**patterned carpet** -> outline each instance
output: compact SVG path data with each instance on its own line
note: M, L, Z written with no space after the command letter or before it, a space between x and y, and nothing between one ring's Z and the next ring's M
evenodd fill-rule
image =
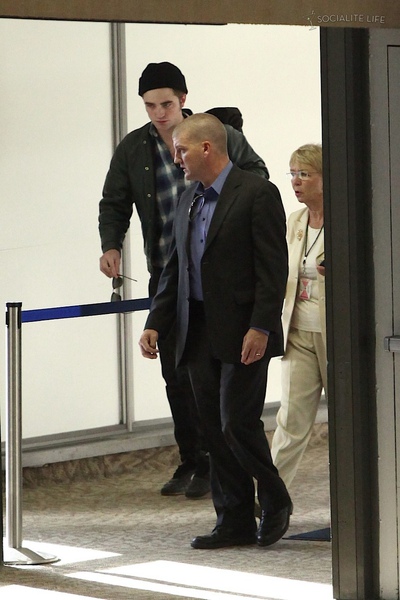
M210 498L191 501L182 496L171 498L161 496L159 490L173 472L177 463L177 451L174 446L56 464L40 468L25 468L23 475L23 546L42 555L49 554L60 560L49 564L0 567L0 600L20 598L24 600L75 600L79 598L157 600L189 599L222 600L297 600L304 597L308 600L327 600L332 598L331 577L331 542L284 539L269 548L247 547L205 551L190 549L190 541L193 536L210 532L216 522ZM300 470L290 491L294 504L294 512L287 536L329 527L329 497L327 425L316 426ZM11 555L5 548L5 559Z

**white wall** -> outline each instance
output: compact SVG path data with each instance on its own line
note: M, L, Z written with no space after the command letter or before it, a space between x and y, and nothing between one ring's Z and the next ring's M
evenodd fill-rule
M108 301L112 285L98 270L100 247L97 229L98 202L112 151L109 38L109 24L11 20L0 20L0 127L2 134L0 169L2 214L0 302L22 301L25 309ZM319 61L319 30L304 27L247 25L201 26L128 24L126 28L128 88L129 130L147 121L141 98L137 94L138 77L149 62L172 61L184 71L189 89L187 106L197 112L216 106L238 106L243 114L245 135L256 151L265 159L273 181L280 188L287 213L297 208L287 176L289 154L301 144L321 140ZM23 424L24 438L116 424L119 418L117 385L115 317L104 316L23 325ZM136 346L144 321L145 313L137 313L131 318L134 361L134 395L131 403L136 421L170 416L158 362L142 360ZM130 231L132 274L139 281L131 287L133 297L146 297L148 279L137 217L133 218ZM280 400L279 360L271 366L267 401ZM5 390L5 373L0 372L0 390ZM0 363L5 365L5 352L0 351ZM1 395L4 421L4 391ZM7 336L4 323L0 335Z
M112 286L98 271L99 244L97 229L97 215L102 183L112 148L110 87L109 28L106 24L48 22L16 20L0 20L0 127L1 131L0 164L1 193L0 278L0 303L4 308L6 301L22 301L24 309L82 304L109 300ZM24 325L22 334L23 354L22 358L23 436L28 437L118 423L114 329L115 316L28 324ZM1 373L0 387L2 400L6 392L3 371L5 357L1 343L0 363ZM3 318L0 335L4 340L6 333Z

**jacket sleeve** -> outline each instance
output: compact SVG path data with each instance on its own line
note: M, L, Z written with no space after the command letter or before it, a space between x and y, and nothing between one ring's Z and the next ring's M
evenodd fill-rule
M262 192L257 195L254 201L252 219L256 284L254 309L251 321L252 326L275 332L280 332L282 308L285 294L288 272L288 249L286 239L286 221L285 214L279 191L270 181L268 193Z
M133 202L128 170L128 162L126 146L123 140L117 147L111 161L109 170L104 183L102 198L99 204L99 229L102 251L105 252L111 249L121 250L124 238L129 226L133 210Z
M241 133L226 123L228 151L231 161L243 170L250 171L267 179L269 179L269 172L263 160L253 149L247 141L246 137Z
M150 307L150 311L145 324L145 329L153 329L158 331L160 339L166 338L176 321L177 311L177 300L178 278L179 269L176 245L173 239L171 244L170 255L167 263L162 272L159 282L157 292L153 299Z

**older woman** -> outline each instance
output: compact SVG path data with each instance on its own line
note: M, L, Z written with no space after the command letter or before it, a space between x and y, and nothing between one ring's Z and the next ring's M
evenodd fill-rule
M285 352L282 362L282 392L281 405L277 415L277 427L273 437L271 450L274 463L288 488L292 482L310 438L323 387L326 392L326 339L325 316L325 266L320 266L324 258L323 183L322 174L322 147L317 144L306 144L294 151L290 159L290 173L293 190L299 202L305 206L290 215L288 222L289 271L283 316L283 322L285 337Z

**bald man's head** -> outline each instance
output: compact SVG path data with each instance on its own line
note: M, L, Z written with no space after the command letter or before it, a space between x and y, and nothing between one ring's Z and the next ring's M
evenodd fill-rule
M212 115L204 113L198 113L188 117L176 127L173 133L173 138L177 135L184 134L193 142L199 142L208 141L221 153L227 153L227 135L225 127L219 119Z
M188 117L174 129L172 136L175 150L175 162L181 166L185 173L185 177L189 180L198 180L210 186L229 161L227 149L227 134L224 125L214 115L199 113Z

